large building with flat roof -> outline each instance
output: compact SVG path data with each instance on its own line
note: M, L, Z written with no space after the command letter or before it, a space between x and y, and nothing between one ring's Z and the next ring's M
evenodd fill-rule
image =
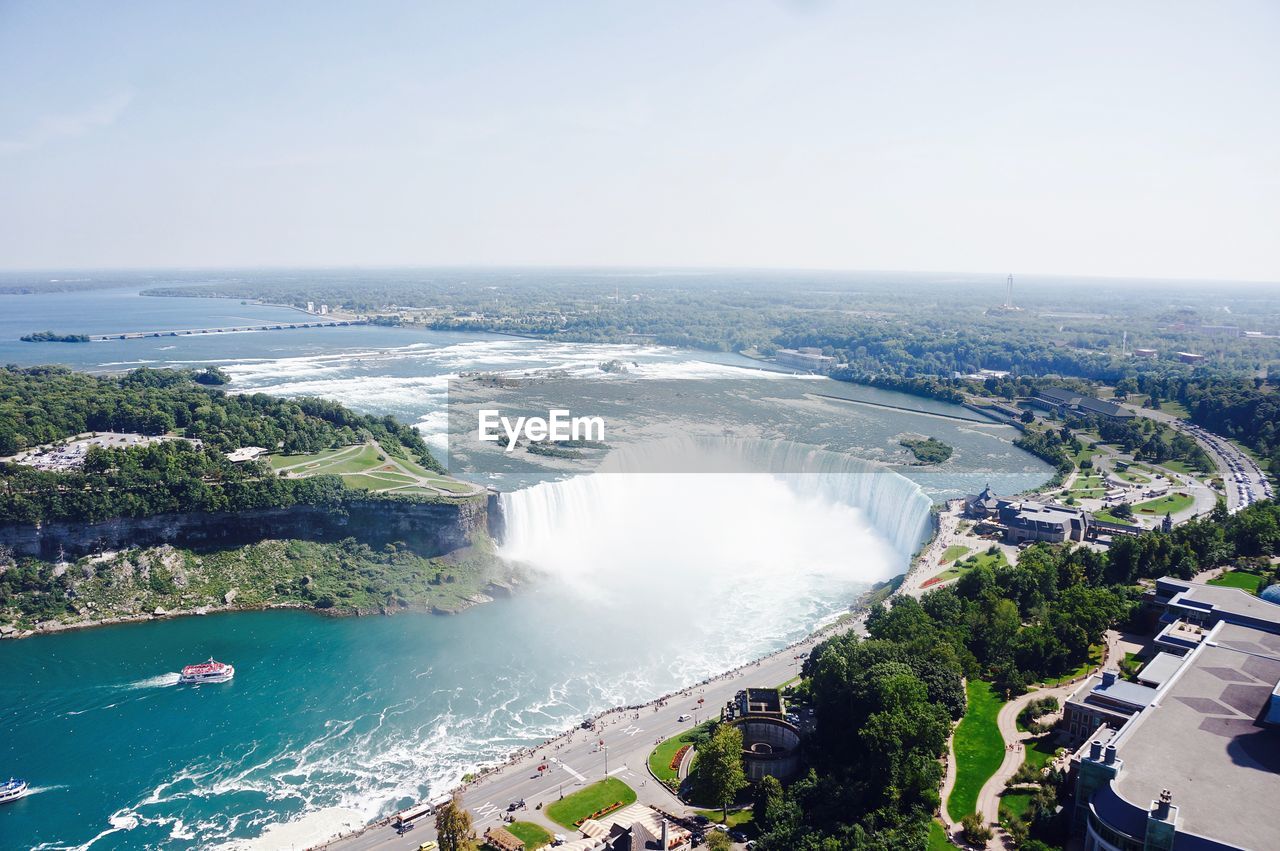
M1280 848L1276 806L1280 801L1280 607L1241 591L1164 578L1157 583L1157 598L1163 598L1166 630L1185 631L1189 639L1182 655L1161 652L1139 675L1151 669L1145 683L1127 683L1128 688L1106 695L1123 682L1106 673L1107 684L1091 682L1072 696L1067 706L1111 715L1086 734L1087 743L1078 756L1074 824L1083 836L1085 851L1228 851ZM1091 721L1077 714L1077 731ZM1199 620L1188 624L1182 614Z
M1038 390L1031 402L1049 410L1056 410L1061 412L1072 411L1083 414L1096 415L1116 419L1127 419L1136 416L1133 411L1113 402L1101 400L1072 390L1051 387Z

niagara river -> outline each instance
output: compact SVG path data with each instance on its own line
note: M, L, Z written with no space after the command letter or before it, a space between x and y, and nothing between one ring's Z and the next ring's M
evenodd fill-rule
M292 842L308 845L448 790L465 775L611 707L647 701L784 647L839 615L870 585L902 573L929 531L931 505L994 480L1004 493L1040 485L1052 471L1011 445L1013 431L942 403L846 385L851 398L895 407L849 405L836 425L854 451L836 456L771 441L723 441L714 449L749 463L742 472L703 475L602 473L529 482L490 476L479 480L502 491L504 556L530 566L534 578L512 594L450 617L421 614L332 619L298 611L244 612L150 622L0 642L0 709L7 734L0 741L0 767L31 779L33 794L4 813L3 847L123 849L146 848L275 847L285 825ZM634 377L695 378L756 374L758 364L736 355L694 353L648 345L568 344L489 335L362 327L237 335L233 343L195 337L96 343L54 353L92 370L218 363L233 379L228 391L321 396L417 425L435 448L445 445L444 403L449 379L469 370L515 373L552 367L575 376L595 376L604 360L626 360ZM23 326L54 324L31 312L82 311L90 333L137 325L139 296L123 290L38 297L0 296L0 315L23 306ZM163 303L169 328L199 325L214 307L246 320L273 320L285 309L198 299L143 299ZM956 448L949 463L927 474L898 463L897 435L927 430ZM235 662L235 681L217 687L178 688L175 670L210 656ZM0 345L9 360L38 357L5 327ZM778 459L792 475L770 474Z

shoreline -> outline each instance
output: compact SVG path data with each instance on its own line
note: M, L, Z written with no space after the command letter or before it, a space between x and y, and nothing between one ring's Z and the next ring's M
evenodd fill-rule
M445 608L435 605L415 605L400 609L319 609L314 606L300 602L286 602L246 605L227 604L200 606L188 608L124 614L68 623L44 621L29 629L7 624L0 627L0 641L25 639L103 627L153 622L199 616L285 610L298 610L329 618L393 617L399 614L427 614L435 616L450 616L460 614L480 605L490 603L499 597L509 597L514 593L515 587L525 583L525 579L510 578L501 582L491 581L481 588L455 608Z
M875 583L853 601L846 612L837 615L833 621L816 627L803 637L782 647L710 677L637 704L611 707L589 717L593 736L603 727L630 719L640 711L664 706L671 700L689 697L710 685L735 678L748 670L806 648L806 655L823 640L855 630L863 634L866 618L874 606L883 605L899 594L911 593L907 586L925 570L935 547L942 539L940 522L917 555L910 557L906 570L880 583ZM478 766L450 789L432 795L432 800L466 792L501 773L527 762L536 763L547 759L583 729L575 726L543 740L538 744L515 749L499 762L484 766ZM424 799L402 809L308 847L306 851L319 851L372 830L389 826L400 813L419 809L428 802ZM884 598L877 599L878 592L901 579ZM942 504L944 514L955 501ZM947 567L934 564L935 572L942 572Z

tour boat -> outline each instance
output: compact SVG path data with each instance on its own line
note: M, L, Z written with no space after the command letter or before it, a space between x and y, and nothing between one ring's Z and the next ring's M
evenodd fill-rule
M0 803L10 802L23 797L28 793L28 783L24 780L10 778L6 783L0 783Z
M182 669L179 682L185 684L219 683L229 681L234 675L234 666L216 661L211 657L207 662L187 666Z

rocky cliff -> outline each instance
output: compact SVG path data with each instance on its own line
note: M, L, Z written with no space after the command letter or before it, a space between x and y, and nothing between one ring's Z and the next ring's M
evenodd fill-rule
M352 501L339 508L304 505L229 513L176 513L137 518L118 518L95 523L54 522L41 525L0 525L0 546L19 556L32 556L47 560L71 559L95 553L168 544L196 550L234 547L270 539L297 539L334 542L351 536L374 547L401 541L423 556L442 555L472 544L477 533L500 532L501 524L494 497L442 502L421 502L372 498Z

